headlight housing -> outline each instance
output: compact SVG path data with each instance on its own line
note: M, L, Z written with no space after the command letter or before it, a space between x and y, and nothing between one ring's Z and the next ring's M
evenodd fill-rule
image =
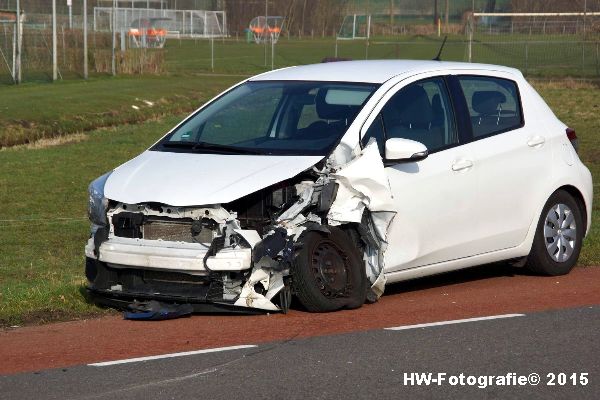
M104 188L106 182L112 171L101 176L95 180L89 185L88 190L89 195L88 214L89 219L93 224L101 226L107 226L108 223L106 214L109 200L104 197Z

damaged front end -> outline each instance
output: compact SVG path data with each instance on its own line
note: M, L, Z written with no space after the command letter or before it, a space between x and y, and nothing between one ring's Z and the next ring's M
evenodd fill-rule
M86 246L86 273L89 291L98 303L124 309L141 302L155 300L167 303L191 305L194 311L220 311L242 310L288 311L292 295L309 289L313 292L298 297L308 309L320 311L360 305L366 299L374 302L384 291L383 261L388 227L394 215L389 187L377 146L373 141L348 164L337 166L328 159L289 180L281 182L240 198L230 203L197 207L179 207L153 203L129 204L104 199L102 187L108 176L102 177L90 186L90 218L92 222L92 234ZM320 295L324 305L306 305Z

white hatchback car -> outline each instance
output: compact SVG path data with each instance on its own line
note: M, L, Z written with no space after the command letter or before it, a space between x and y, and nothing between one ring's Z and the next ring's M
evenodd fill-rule
M190 306L195 310L287 310L293 295L311 312L360 307L366 301L375 301L391 283L507 259L540 274L555 275L568 273L577 261L583 239L591 226L592 176L578 158L575 132L560 121L517 69L498 66L432 61L347 61L287 68L252 77L219 95L180 123L148 150L90 184L89 213L93 232L85 248L88 289L98 302L118 307L143 307L148 300Z

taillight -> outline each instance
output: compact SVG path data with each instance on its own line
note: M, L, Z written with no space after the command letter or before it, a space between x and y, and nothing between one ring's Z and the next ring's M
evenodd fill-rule
M570 128L566 128L566 134L569 140L573 146L576 152L578 151L578 141L577 137L576 132L574 129Z

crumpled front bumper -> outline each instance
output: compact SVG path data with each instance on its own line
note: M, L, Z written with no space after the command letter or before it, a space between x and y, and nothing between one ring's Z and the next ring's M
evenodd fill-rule
M136 294L123 294L87 288L87 295L94 303L102 306L109 307L124 311L129 310L131 304L135 301L144 301L155 300L166 303L173 304L190 304L194 312L201 313L228 313L251 314L264 314L266 310L244 307L239 307L230 303L226 303L199 301L192 299L185 300L175 297L155 295L147 296Z
M124 310L132 303L153 300L174 304L191 304L195 312L263 312L233 305L234 301L223 297L223 281L215 277L214 271L223 272L243 273L251 267L251 248L223 249L213 256L207 257L206 262L210 271L205 268L204 260L209 247L196 243L175 242L112 237L100 245L97 252L93 238L89 239L85 247L86 261L87 292L91 300L98 304Z
M209 247L196 243L174 242L155 240L134 239L117 237L113 237L100 245L97 259L114 267L130 268L135 267L139 268L176 271L197 275L205 275L209 272L204 265L204 259ZM233 249L227 248L221 250L215 255L207 258L206 264L211 271L243 271L251 268L251 248ZM86 257L96 258L94 240L90 238L85 247Z
M88 280L87 294L90 300L97 304L123 310L127 310L132 303L153 300L173 304L190 304L196 312L226 312L249 313L262 313L264 310L235 306L233 299L224 299L222 281L215 279L209 275L191 275L186 273L161 270L126 268L113 268L103 262L87 257L86 262L86 276Z

